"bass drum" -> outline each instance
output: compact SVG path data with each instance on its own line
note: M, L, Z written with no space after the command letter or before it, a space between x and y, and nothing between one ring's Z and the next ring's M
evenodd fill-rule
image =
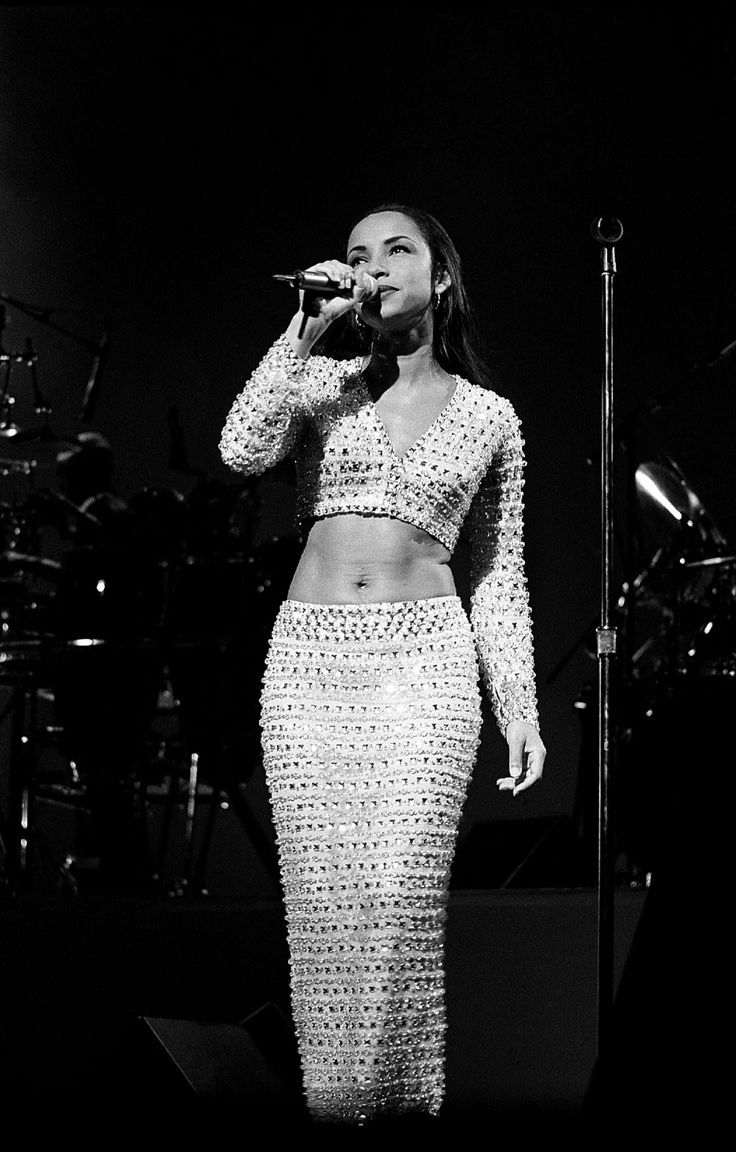
M148 488L132 496L127 504L103 494L86 502L81 511L92 522L83 522L75 536L79 545L68 550L62 558L62 573L58 598L57 635L65 642L103 641L128 645L156 640L161 636L166 608L169 573L183 549L185 534L185 506L183 496L171 489Z

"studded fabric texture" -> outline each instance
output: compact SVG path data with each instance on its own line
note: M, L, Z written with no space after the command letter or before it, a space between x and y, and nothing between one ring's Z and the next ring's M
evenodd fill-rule
M511 720L524 720L538 726L532 623L524 563L523 525L524 447L519 420L509 400L457 376L455 393L426 432L401 456L396 453L361 374L362 359L340 361L322 356L299 358L284 335L270 348L230 408L220 439L221 458L233 469L257 476L290 454L295 458L298 476L297 521L344 513L391 516L423 529L453 551L461 530L469 534L472 559L470 616L483 678L499 728L504 733Z
M481 721L478 665L470 624L458 597L447 596L403 603L317 605L288 600L282 603L271 638L260 700L264 762L277 839L289 944L292 1007L301 1057L306 1104L314 1119L359 1124L373 1117L407 1113L438 1115L444 1094L445 1033L444 944L450 873L460 816L478 747Z

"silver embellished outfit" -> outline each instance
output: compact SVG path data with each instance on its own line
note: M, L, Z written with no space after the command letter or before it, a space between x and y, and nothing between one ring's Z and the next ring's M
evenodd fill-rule
M427 431L400 458L394 450L361 374L362 360L300 359L282 335L263 358L230 410L219 445L224 461L234 469L258 475L291 453L297 466L299 521L344 513L390 516L420 527L453 551L462 529L471 542L471 583L469 613L456 595L396 603L309 604L287 599L281 606L272 633L263 681L261 716L264 763L278 845L289 947L292 1007L299 1046L307 1105L314 1119L349 1122L408 1112L438 1114L444 1094L444 938L450 871L461 813L481 735L479 678L485 684L501 732L515 718L538 725L531 622L523 560L523 446L518 419L509 401L458 376L454 393Z

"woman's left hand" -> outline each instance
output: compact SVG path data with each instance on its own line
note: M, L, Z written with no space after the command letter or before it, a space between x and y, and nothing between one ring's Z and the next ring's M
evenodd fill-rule
M542 778L546 751L539 732L534 725L523 721L511 721L506 730L506 738L509 750L509 776L497 780L498 790L511 790L514 795L528 788Z

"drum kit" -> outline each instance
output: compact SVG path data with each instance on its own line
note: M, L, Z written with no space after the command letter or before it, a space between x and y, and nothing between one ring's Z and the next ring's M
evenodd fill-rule
M633 474L636 505L629 517L636 525L636 555L645 559L635 576L622 582L617 603L617 630L622 641L616 688L616 766L614 780L614 820L618 879L636 886L649 878L663 839L664 814L679 804L682 841L692 834L686 829L688 781L707 771L715 735L736 704L736 555L678 464L668 455L638 464ZM585 825L592 845L598 797L591 763L597 736L590 723L593 711L590 692L575 704L584 720L582 764L577 795L578 825ZM688 848L684 842L677 849L685 856Z
M110 463L110 446L94 433L62 439L7 434L7 423L0 441L0 688L4 767L0 777L0 886L15 892L51 886L79 888L80 861L94 861L94 887L154 889L161 882L163 843L154 854L146 835L147 797L162 787L165 801L180 806L182 794L212 794L210 822L218 801L224 798L242 821L269 870L275 869L270 841L263 836L241 792L258 759L257 705L259 680L270 625L293 567L297 542L289 538L253 544L260 508L253 484L225 484L200 475L187 495L174 488L147 487L124 500L100 485L99 461ZM35 814L48 803L74 809L75 832L71 852L49 866ZM176 887L202 885L206 860L193 854L194 810L187 806L188 863ZM39 485L39 450L54 454L57 485Z
M627 638L628 674L634 683L658 688L675 680L708 676L729 677L733 674L734 580L736 557L729 553L728 543L675 462L670 459L640 463L634 474L640 509L640 543L650 554L645 565L630 584L624 582L619 603L624 634Z

